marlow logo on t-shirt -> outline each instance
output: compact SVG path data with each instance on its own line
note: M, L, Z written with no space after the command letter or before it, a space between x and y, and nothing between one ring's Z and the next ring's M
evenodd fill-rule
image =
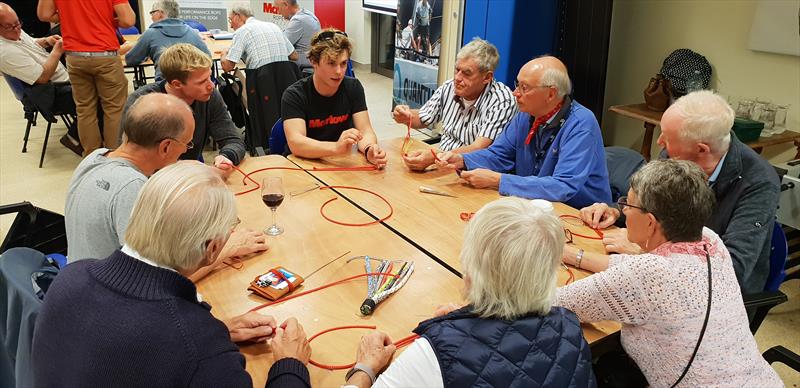
M323 120L317 119L310 119L308 126L310 128L319 128L323 127L327 125L332 125L341 123L345 121L349 118L349 114L345 114L337 116L330 115Z

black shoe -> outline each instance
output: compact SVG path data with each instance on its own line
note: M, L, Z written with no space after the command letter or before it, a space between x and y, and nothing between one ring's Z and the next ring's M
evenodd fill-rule
M67 134L66 134L60 138L60 143L73 152L79 156L83 157L83 148L78 142L74 140Z

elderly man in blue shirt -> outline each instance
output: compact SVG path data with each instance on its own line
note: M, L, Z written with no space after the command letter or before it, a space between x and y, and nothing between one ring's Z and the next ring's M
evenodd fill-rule
M596 202L611 202L611 196L601 132L593 113L570 97L571 83L565 65L555 57L545 56L528 61L518 73L514 95L520 111L489 148L464 154L446 152L439 155L439 165L455 169L466 182L476 188L496 188L500 194L562 202L578 209Z

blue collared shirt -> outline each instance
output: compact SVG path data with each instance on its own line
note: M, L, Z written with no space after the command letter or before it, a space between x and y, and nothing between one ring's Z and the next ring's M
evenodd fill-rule
M715 169L711 175L708 180L709 184L709 186L713 186L715 184L718 177L720 173L726 157L727 155L727 151L720 160L717 165Z

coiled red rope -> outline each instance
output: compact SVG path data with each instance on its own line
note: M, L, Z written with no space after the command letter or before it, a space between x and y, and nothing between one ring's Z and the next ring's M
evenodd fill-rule
M380 223L390 218L393 214L394 209L387 199L375 192L366 189L350 186L323 186L319 189L348 189L362 191L374 195L383 201L389 208L389 214L382 218L370 222L362 223L348 223L335 220L327 216L324 212L325 206L339 198L337 197L333 197L321 205L320 210L321 216L328 221L339 225L356 227L363 226L367 226Z
M600 230L592 228L585 224L583 220L579 217L572 215L565 214L567 215L560 215L559 218L562 219L575 219L580 221L584 225L588 227L594 232L595 232L596 236L590 236L577 233L570 231L573 237L574 236L592 240L602 240L604 235Z
M374 171L378 169L373 165L368 165L352 167L331 167L321 168L315 167L308 169L297 167L270 167L259 169L246 173L236 166L235 165L231 165L233 169L237 171L243 175L242 182L246 187L248 180L255 184L255 187L241 192L235 193L236 196L243 195L251 192L260 189L260 184L250 176L259 172L271 170L282 170L311 172L328 172L351 171Z
M322 331L314 335L308 339L309 343L319 336L330 332L351 329L376 329L376 326L370 325L352 325L348 326L334 327ZM355 362L350 364L338 365L328 365L317 362L312 359L309 359L309 363L320 368L331 370L338 370L349 369L355 366ZM410 344L420 336L416 334L413 334L394 342L394 345L399 348Z

